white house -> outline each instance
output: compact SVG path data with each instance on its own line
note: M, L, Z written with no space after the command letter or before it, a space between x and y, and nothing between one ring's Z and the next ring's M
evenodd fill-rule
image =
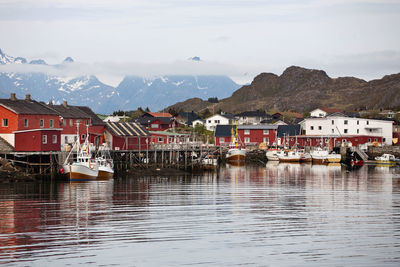
M235 115L236 120L237 120L239 125L251 125L251 124L255 125L261 123L261 121L268 119L271 119L272 117L264 112L265 111L247 111L239 114Z
M337 112L341 112L341 110L332 108L317 108L310 112L310 116L313 117L326 117L328 114Z
M357 118L341 116L330 116L322 118L309 118L305 119L304 124L305 135L328 136L336 137L339 136L377 136L382 137L383 144L392 145L392 121Z
M105 122L118 122L127 120L131 119L127 116L108 116L104 119L102 120Z
M197 120L192 121L192 126L193 128L197 126L195 125L204 125L205 124L205 120L199 119L195 119Z
M221 125L219 124L225 125L234 123L236 121L233 115L227 114L216 114L206 119L204 124L207 130L212 131L214 131L216 127L216 125Z

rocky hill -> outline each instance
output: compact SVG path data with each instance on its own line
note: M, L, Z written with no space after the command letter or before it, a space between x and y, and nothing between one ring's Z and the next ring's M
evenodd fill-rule
M381 79L369 81L351 77L330 78L324 71L320 70L307 69L295 66L291 66L284 71L282 75L278 76L272 73L262 73L255 77L251 84L242 87L233 93L231 97L226 98L215 104L204 101L195 100L190 99L184 102L178 103L170 107L177 110L192 111L190 110L199 111L206 109L222 110L226 112L239 112L258 109L267 110L274 108L281 110L292 110L300 112L309 111L317 107L327 106L350 110L361 107L376 108L396 107L400 106L400 74L387 75Z

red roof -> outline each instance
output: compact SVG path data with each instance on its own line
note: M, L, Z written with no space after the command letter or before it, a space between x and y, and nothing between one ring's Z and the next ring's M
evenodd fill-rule
M147 114L149 114L154 117L171 117L173 116L169 113L165 113L151 112L147 112Z

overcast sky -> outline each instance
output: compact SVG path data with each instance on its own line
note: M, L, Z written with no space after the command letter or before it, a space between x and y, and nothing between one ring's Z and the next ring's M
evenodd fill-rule
M199 69L204 73L229 75L240 81L251 81L254 75L263 72L273 72L280 75L287 66L294 65L325 70L331 77L346 76L355 76L369 80L388 74L400 72L400 0L171 0L94 0L0 0L0 48L8 55L25 57L29 60L41 58L50 63L58 63L68 56L81 63L80 68L88 68L104 76L114 76L147 72L151 75L185 73L188 69L184 62L188 57L199 56L202 60Z

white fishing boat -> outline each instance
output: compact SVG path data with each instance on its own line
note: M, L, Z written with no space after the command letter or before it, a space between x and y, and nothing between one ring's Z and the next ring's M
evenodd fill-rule
M246 149L242 147L239 141L237 130L237 125L235 131L233 126L231 131L232 133L231 143L228 148L228 151L226 155L226 161L229 163L237 163L239 164L244 163L246 155Z
M375 158L377 164L384 165L396 165L397 160L394 155L390 154L383 154L382 156L376 157Z
M99 170L98 177L100 179L104 179L113 178L114 172L113 166L114 167L112 158L111 157L110 151L106 143L99 147L96 158L96 161L99 166Z
M312 162L312 158L310 153L306 152L303 150L304 151L300 151L300 156L301 154L300 161L300 162L304 163L308 163Z
M218 159L215 155L209 154L208 154L201 158L200 162L203 169L212 170L217 168L218 164Z
M271 148L273 149L268 149L266 153L266 158L267 156L268 161L279 161L279 156L277 156L283 154L283 150L276 148Z
M301 154L299 151L295 150L286 150L282 153L277 155L279 159L279 162L300 162Z
M313 150L311 150L310 154L312 158L312 162L315 163L327 163L328 161L328 159L329 151L325 148L318 147Z
M78 181L93 180L97 178L99 171L99 166L96 162L91 156L90 145L88 141L88 133L86 136L85 142L81 145L79 141L79 124L77 124L77 137L73 147L67 157L63 165L63 169L62 170L66 176L68 180L73 181ZM76 149L76 157L77 158L73 159L74 154L73 153Z

